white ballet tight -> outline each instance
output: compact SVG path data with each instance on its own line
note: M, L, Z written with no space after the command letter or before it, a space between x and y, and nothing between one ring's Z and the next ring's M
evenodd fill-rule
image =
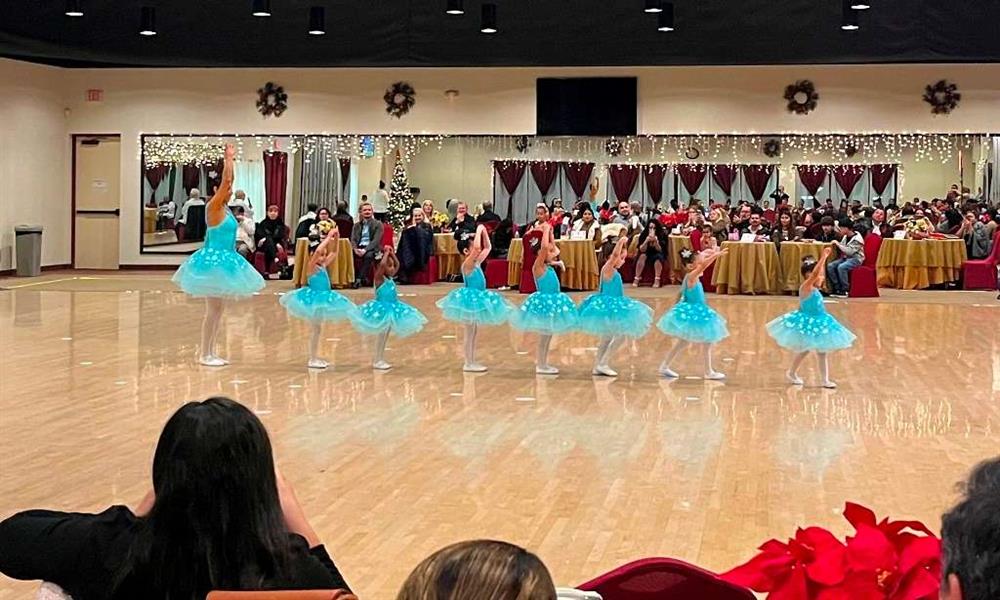
M215 349L224 306L222 298L211 297L207 297L205 315L203 323L201 345L201 350L202 360L217 357Z
M549 351L552 339L552 335L548 334L540 334L538 341L538 346L536 362L536 366L541 367L548 367L548 359Z
M309 349L309 361L311 362L319 360L318 353L319 344L322 331L322 327L321 323L317 322L311 325L311 331Z
M389 333L389 328L377 335L375 342L374 359L374 363L384 363L385 352Z
M624 337L620 336L610 336L608 337L602 337L599 343L595 361L594 368L609 367L608 363L612 354L624 342Z
M832 385L829 375L829 357L828 353L816 352L822 385L827 386ZM798 379L798 370L801 364L808 354L808 350L796 354L793 358L789 371L790 378Z
M475 323L465 324L464 354L466 366L470 366L475 365L475 357L476 341L478 330L478 324Z
M689 341L678 339L669 351L660 366L660 371L671 371L670 366L679 353L690 345ZM713 344L706 343L701 345L704 351L704 370L706 376L718 375L713 366Z

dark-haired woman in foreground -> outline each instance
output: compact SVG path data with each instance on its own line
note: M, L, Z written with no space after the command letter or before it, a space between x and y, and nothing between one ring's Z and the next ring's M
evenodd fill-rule
M12 578L26 580L40 579L57 584L76 600L108 599L119 600L202 600L210 590L339 589L342 600L355 598L308 522L291 488L275 470L269 438L260 420L244 406L223 397L185 404L167 422L159 438L153 461L153 489L134 512L124 506L113 506L98 514L73 513L39 510L22 512L0 523L0 572Z

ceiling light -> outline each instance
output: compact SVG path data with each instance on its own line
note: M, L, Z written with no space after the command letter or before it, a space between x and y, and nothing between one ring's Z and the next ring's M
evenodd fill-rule
M497 33L497 7L495 3L484 3L482 6L482 14L481 31L482 33L491 34Z
M81 0L67 0L66 4L66 8L65 15L71 17L82 17L84 14L82 9Z
M662 11L658 15L658 23L657 30L663 32L670 32L674 31L674 6L672 2L667 2L662 5Z
M270 0L253 0L252 7L252 15L255 17L271 17Z
M465 13L462 0L447 0L446 13L452 15L462 15Z
M141 17L140 34L146 36L154 36L157 34L155 26L155 8L153 7L145 6L141 8Z
M859 25L858 12L851 7L853 0L843 0L843 12L841 29L845 31L855 31L859 29Z
M870 3L865 1L858 0L854 0L851 4L851 8L855 10L866 10L870 8Z
M644 12L649 13L659 13L662 11L661 4L661 0L645 0L645 5Z
M310 8L309 27L308 33L311 35L323 35L326 33L325 28L325 9L321 6L314 6Z

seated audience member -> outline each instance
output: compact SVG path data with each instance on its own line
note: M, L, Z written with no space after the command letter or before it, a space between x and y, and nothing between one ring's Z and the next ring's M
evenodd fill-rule
M169 228L174 221L176 216L176 204L172 199L168 198L157 208L157 230L163 230Z
M797 228L791 212L787 210L782 210L779 214L776 225L772 232L771 237L772 241L777 244L780 252L780 246L781 242L799 241L801 238L800 230Z
M653 288L659 288L663 266L668 248L668 239L665 231L659 221L653 219L643 230L638 239L638 255L635 266L635 275L633 281L633 286L638 286L642 278L642 274L647 261L652 261L654 268L654 277Z
M210 590L335 589L350 590L308 521L291 487L276 471L267 432L258 418L244 406L223 397L185 404L171 416L160 435L152 462L152 489L133 511L124 506L113 506L98 514L32 510L21 512L0 523L0 573L21 580L39 579L54 583L77 600L100 599L127 600L203 599Z
M916 209L910 219L905 222L904 229L906 233L906 237L910 239L926 239L934 230L933 226L927 218L923 209ZM903 213L906 217L906 210L904 209Z
M457 202L456 207L456 216L453 218L448 227L451 232L468 233L476 233L476 220L468 211L468 205L464 202Z
M353 230L354 220L348 211L348 203L342 200L336 203L336 211L332 217L333 221L337 227L340 235L343 239L347 239Z
M681 226L681 234L690 236L691 232L695 230L700 230L705 221L704 217L700 209L696 206L689 206L687 213L687 222Z
M819 225L820 226L818 234L814 235L812 239L816 241L827 243L831 243L838 239L837 237L837 233L834 229L835 225L834 217L827 215L821 218Z
M642 231L642 226L639 217L633 214L631 204L625 201L617 203L617 212L611 217L610 224L621 225L624 229L621 235L626 235L631 242L633 237ZM617 236L609 236L603 240L601 250L601 255L599 261L602 265L611 255L617 242Z
M514 225L510 218L505 218L500 223L491 236L491 241L492 249L490 254L490 258L507 258L511 242L514 237Z
M530 223L523 225L520 232L521 237L534 230L539 229L550 220L550 214L547 206L543 203L537 203L535 209L535 219Z
M234 192L234 196L227 204L230 210L234 210L238 207L244 208L245 213L248 218L253 219L253 209L250 200L246 195L244 191L239 189Z
M245 215L245 211L242 206L238 206L234 210L237 223L236 248L237 252L252 263L252 255L255 250L255 226L252 220Z
M307 212L298 219L294 233L294 238L296 239L304 237L308 237L310 228L316 222L316 213L318 209L318 205L314 203L309 203L307 206Z
M257 248L265 254L265 264L270 265L278 260L278 253L286 243L286 227L279 215L279 208L275 205L269 205L267 209L267 216L256 227L254 237ZM280 265L284 267L288 265Z
M375 219L372 205L366 202L360 205L360 219L354 226L351 238L352 247L355 258L355 287L372 284L373 268L376 261L381 259L380 252L384 230L382 222Z
M332 219L330 211L325 207L320 207L316 213L316 218L309 228L308 233L310 253L314 251L325 237L330 228L336 226Z
M943 203L944 207L936 229L937 233L956 235L963 223L963 216L961 212L955 208L955 201L948 201Z
M887 237L891 235L891 228L886 220L886 211L881 208L874 208L871 213L870 219L871 223L870 233L873 233L882 237Z
M484 202L482 205L482 212L476 219L476 224L482 224L501 221L501 218L493 210L493 202Z
M403 584L397 596L397 600L556 600L556 590L550 574L545 566L537 556L520 547L505 542L486 540L477 540L457 543L439 550L424 560L412 571Z
M740 226L739 230L741 235L750 234L754 235L755 239L759 241L770 236L770 231L767 224L762 217L762 212L759 208L754 207L748 220Z
M709 211L708 222L711 226L713 234L717 242L722 242L728 237L730 226L730 221L728 212L721 207L716 206Z
M941 539L942 563L942 583L940 593L940 600L995 600L1000 597L1000 457L987 460L976 467L965 484L963 499L942 516Z
M719 246L719 242L715 236L711 225L707 223L702 225L701 230L701 250L703 251L707 249L717 249Z
M201 197L199 188L192 188L189 193L189 197L182 205L180 215L177 219L177 223L186 224L188 211L191 206L204 206L205 204L204 200Z
M865 257L864 250L864 241L861 235L856 232L850 219L845 218L839 223L842 239L833 241L840 254L839 258L826 264L827 278L832 291L831 295L835 296L846 297L850 288L849 276L852 271L863 263Z
M732 219L731 225L733 229L740 230L748 225L752 214L752 210L749 204L744 202L741 202L736 212L736 214Z
M416 207L411 210L411 219L401 233L397 253L400 264L399 275L402 281L409 281L413 275L422 271L426 268L433 251L433 231L430 226L424 219L424 213L421 207Z
M966 213L962 223L956 233L956 235L964 239L967 249L967 256L971 259L984 259L990 254L992 241L989 232L984 224L977 219L974 211L968 210Z
M598 214L599 219L601 224L606 224L610 223L612 219L615 215L615 213L611 208L610 202L606 201L601 204Z
M585 206L579 212L579 217L573 222L572 229L573 232L583 232L584 238L590 240L597 242L600 240L601 227L596 221L593 210L589 206Z

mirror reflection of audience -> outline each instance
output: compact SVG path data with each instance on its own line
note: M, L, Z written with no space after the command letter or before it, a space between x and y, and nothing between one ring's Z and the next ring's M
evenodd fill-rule
M168 229L172 227L176 216L176 203L170 198L166 198L159 206L157 209L157 225L156 229L160 231Z
M286 232L286 227L276 205L269 205L267 209L267 217L257 224L254 237L259 250L265 254L266 265L270 265L278 261L278 252L284 248Z
M245 214L245 210L241 205L234 208L234 214L237 221L236 250L239 254L252 263L253 259L252 256L255 250L255 226L252 220Z
M155 450L152 465L152 488L134 510L117 504L97 514L35 510L21 512L0 523L0 572L17 579L49 581L76 599L104 598L110 600L204 598L210 590L317 589L340 589L339 600L357 600L307 520L292 488L276 469L267 432L258 418L249 409L227 398L211 398L202 402L189 402L176 411L165 424Z
M238 189L234 193L234 198L228 202L228 206L231 210L235 210L235 208L240 207L244 208L246 216L252 220L254 215L252 205L249 198L248 198L243 190Z
M179 224L187 224L187 215L191 206L204 206L205 202L201 197L200 189L196 188L192 188L189 193L189 198L182 204L180 216L176 219Z
M306 213L301 216L297 222L294 237L296 239L304 237L308 237L310 228L316 222L316 212L318 209L318 205L314 203L308 203Z

